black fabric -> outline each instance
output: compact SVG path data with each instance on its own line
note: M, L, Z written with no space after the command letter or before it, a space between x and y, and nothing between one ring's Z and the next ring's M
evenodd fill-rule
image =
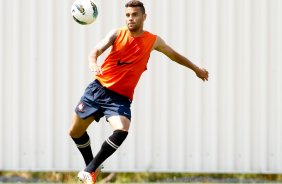
M89 135L88 135L86 131L80 138L72 138L74 142L75 142L77 147L81 153L84 159L86 166L90 163L93 159L92 149L91 148Z
M128 132L127 131L119 130L115 130L111 136L106 140L104 142L102 145L100 150L94 158L86 168L85 171L90 173L95 171L108 157L112 155L123 142L126 138L128 134Z

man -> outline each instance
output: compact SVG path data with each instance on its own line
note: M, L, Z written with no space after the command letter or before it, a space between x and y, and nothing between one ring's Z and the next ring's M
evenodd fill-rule
M79 172L78 178L85 183L95 183L99 172L99 167L122 143L126 139L130 125L131 114L130 107L133 97L134 90L142 73L146 70L146 67L151 51L156 50L164 54L177 63L189 68L195 72L198 77L204 81L208 80L208 72L204 69L198 67L186 58L175 51L168 45L165 42L162 38L147 31L143 30L143 24L146 18L145 9L141 1L132 0L125 4L126 10L126 27L121 28L112 31L94 48L89 57L89 67L95 74L95 80L86 88L85 92L75 110L72 124L70 128L69 133L76 144L82 155L87 166L84 170ZM94 158L93 157L90 145L90 139L86 131L87 127L94 121L98 121L104 115L113 129L113 134L103 143L100 150ZM112 45L112 49L102 66L97 65L97 58Z

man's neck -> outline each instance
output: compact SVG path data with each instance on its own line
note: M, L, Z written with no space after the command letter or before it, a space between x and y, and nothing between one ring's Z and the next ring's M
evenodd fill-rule
M130 36L135 37L137 37L143 34L144 30L142 28L141 30L135 31L130 31L129 29Z

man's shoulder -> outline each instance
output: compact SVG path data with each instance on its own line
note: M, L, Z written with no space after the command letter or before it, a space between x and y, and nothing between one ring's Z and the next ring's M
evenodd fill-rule
M144 32L150 35L157 36L159 36L153 33L153 32L146 30L144 30Z
M128 31L128 28L125 26L121 27L120 27L116 29L118 32L124 32Z
M155 43L154 44L152 50L159 50L159 48L164 46L167 44L165 42L160 36L156 35Z
M117 28L111 29L108 34L114 35L112 34L117 35L121 32L125 32L126 31L126 27L119 27Z

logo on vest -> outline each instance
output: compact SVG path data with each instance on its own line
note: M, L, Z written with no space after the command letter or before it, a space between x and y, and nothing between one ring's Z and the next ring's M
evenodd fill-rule
M118 66L120 66L128 64L132 64L134 62L129 62L118 60L117 63Z

